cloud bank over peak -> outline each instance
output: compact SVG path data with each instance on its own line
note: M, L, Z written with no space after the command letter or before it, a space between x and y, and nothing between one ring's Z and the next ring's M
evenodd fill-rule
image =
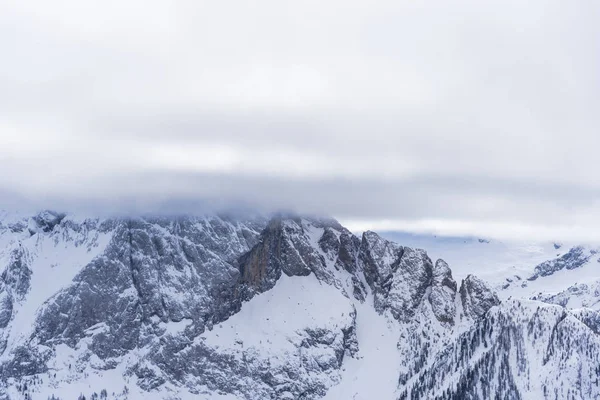
M600 71L600 6L593 2L532 1L482 2L337 1L323 2L168 2L21 2L9 0L0 5L0 44L4 60L0 69L0 188L5 209L13 206L72 208L109 212L184 211L242 207L263 210L289 209L303 212L331 214L358 227L383 226L413 230L509 237L599 239L594 231L600 220L598 175Z

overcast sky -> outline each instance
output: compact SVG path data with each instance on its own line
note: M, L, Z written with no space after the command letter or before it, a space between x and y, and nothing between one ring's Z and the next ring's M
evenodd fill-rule
M356 229L403 229L441 233L548 239L600 240L600 1L489 1L313 0L297 1L57 1L5 0L0 3L0 193L2 207L64 208L89 210L204 212L214 208L281 209L332 215Z

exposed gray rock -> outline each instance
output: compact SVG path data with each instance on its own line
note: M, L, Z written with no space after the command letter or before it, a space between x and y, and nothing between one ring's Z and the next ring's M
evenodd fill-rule
M55 226L59 225L66 216L67 214L53 211L46 210L32 217L33 225L30 225L30 232L33 234L39 231L47 232L51 232Z
M287 220L281 218L272 219L260 236L258 243L251 251L241 257L239 263L239 267L242 277L242 282L246 284L256 292L262 292L271 289L284 271L289 276L305 276L311 273L311 264L320 263L318 256L312 248L308 248L304 242L304 231L299 221Z
M163 375L158 375L149 368L136 371L140 385L150 390L165 380L180 382L190 387L206 386L212 390L235 394L246 399L266 399L297 398L314 399L324 396L331 382L339 379L340 369L346 356L353 356L359 350L356 335L356 313L352 312L342 319L342 324L333 328L317 327L302 329L294 338L287 338L294 346L293 351L280 354L257 350L247 346L243 337L239 340L240 351L219 350L207 344L202 340L195 340L191 342L185 337L165 338L152 349L148 359L141 362L158 366Z
M565 254L555 259L544 262L535 267L534 273L528 280L534 280L538 278L551 275L560 270L565 269L569 270L578 268L587 263L595 252L589 252L584 247L578 246L572 248Z
M318 242L320 249L326 253L334 252L332 253L338 253L340 248L340 241L335 231L331 227L326 227L321 237Z
M501 304L497 296L487 284L482 280L473 275L469 275L461 282L460 295L464 313L468 318L478 319L484 316L491 307Z
M334 221L330 220L279 216L271 220L260 236L258 244L240 258L239 265L241 280L248 292L243 295L244 299L250 299L254 294L266 291L273 287L282 274L289 276L306 276L312 273L320 280L341 289L343 285L335 276L337 271L344 271L350 274L349 278L353 293L346 293L364 301L366 289L362 283L355 275L360 248L360 240Z
M400 321L406 322L412 318L422 302L427 299L431 305L435 317L441 322L453 323L456 312L455 299L457 287L448 264L441 259L437 261L435 267L424 250L400 246L382 238L374 232L364 232L361 244L359 258L363 268L365 277L373 292L375 309L381 312L389 309L393 316Z
M456 311L455 301L457 289L457 285L452 277L452 273L447 263L444 260L438 259L433 269L433 274L431 290L429 296L429 300L431 304L434 315L441 322L454 322Z
M6 288L0 288L0 329L5 328L8 324L11 318L13 309L13 301L12 297Z
M212 390L236 394L248 399L316 399L324 396L328 388L329 375L338 376L347 349L343 346L348 343L342 331L336 332L321 330L306 330L305 340L299 344L295 353L286 355L286 364L274 364L267 358L258 357L251 352L245 353L241 359L226 353L220 352L201 343L185 347L173 346L174 342L167 342L154 353L150 361L164 372L164 377L157 376L150 368L137 370L139 384L146 389L152 389L162 384L165 379L182 382L191 388L205 386Z
M380 312L389 309L393 316L400 321L407 321L415 312L432 283L433 273L433 265L425 251L401 246L382 238L374 232L364 232L360 255L366 280L371 287L374 297L375 308Z
M313 274L324 282L346 290L335 274L335 269L346 275L353 292L346 295L364 299L366 289L361 280L349 272L356 270L360 241L334 221L278 217L270 221L240 221L215 218L143 218L107 220L100 223L89 220L78 223L65 219L43 234L56 236L57 240L76 240L66 232L99 231L110 232L111 240L101 254L83 267L72 283L54 296L41 310L32 337L36 341L23 343L11 352L11 361L0 366L0 378L4 380L47 371L47 363L53 353L52 348L61 342L75 349L85 342L90 353L83 353L85 357L97 356L97 368L115 368L120 358L137 349L150 348L149 355L130 369L141 388L152 389L169 382L176 382L192 389L202 385L223 392L240 394L248 398L316 398L322 396L338 375L345 354L354 355L358 350L354 311L348 323L334 331L320 328L307 330L298 351L280 371L269 369L269 361L253 358L252 354L243 362L192 340L206 330L239 311L243 301L271 288L283 273L290 276ZM26 268L24 253L16 252L4 274L4 285L15 291L26 292L31 271ZM161 324L183 321L190 321L180 335L165 335ZM2 299L2 322L9 318L12 301ZM77 361L85 366L86 358Z
M50 239L55 243L67 242L93 250L100 232L111 238L94 259L90 256L74 278L42 306L31 335L7 347L5 336L21 303L28 296L38 263L31 263L35 255L19 248L17 239L4 254L0 294L0 389L10 381L50 371L56 361L57 349L73 353L73 380L89 371L122 368L134 384L146 390L158 390L172 384L202 396L203 392L230 394L246 399L318 399L341 379L346 357L362 358L357 312L371 303L361 304L372 295L376 311L394 316L387 322L398 336L397 349L404 360L398 367L401 398L461 399L506 398L528 398L523 388L534 385L530 365L542 371L560 370L581 361L598 366L600 317L592 311L567 312L556 306L514 303L498 307L499 299L483 281L471 275L462 281L458 303L457 286L447 263L439 259L434 265L425 251L398 245L366 231L361 240L333 220L280 215L269 221L260 218L243 220L224 216L208 217L123 218L79 221L53 213L36 218L33 236L29 237L27 229L13 231L17 238ZM254 344L235 329L229 348L219 336L228 320L233 327L236 314L247 306L281 303L281 296L271 303L259 303L284 286L284 299L308 279L347 302L341 312L324 302L290 302L299 306L298 316L326 315L319 323L305 323L286 332L284 347L256 344L270 328L268 318L263 318ZM572 392L565 391L546 374L539 379L557 398L596 396L593 378L598 370L588 369L580 379L563 378ZM456 304L461 304L465 318L458 323Z
M344 229L339 236L340 245L338 255L338 259L336 263L336 268L342 268L353 274L357 272L358 261L361 242L360 239L348 231Z
M28 255L25 249L19 246L10 253L8 264L0 276L0 289L5 288L10 291L17 300L23 299L29 291L32 272L28 265Z
M386 309L388 306L395 318L401 321L405 321L414 314L425 295L432 282L433 268L431 260L423 250L405 247L400 259L395 262L392 267L393 271L392 277L381 286L388 293L382 292L383 296L375 295L376 304L381 304Z
M404 248L395 243L384 239L374 232L368 231L363 233L360 250L360 256L366 281L374 290L378 290L391 278L393 270L392 265L400 259L404 251Z
M43 342L61 340L72 346L85 336L85 330L99 323L107 323L108 332L94 336L93 349L100 358L117 356L147 342L142 328L154 316L164 321L193 320L194 331L201 332L206 326L225 319L238 310L241 304L238 287L239 271L234 265L236 257L255 243L258 233L243 224L233 225L217 218L208 220L182 218L173 220L163 219L148 220L138 219L124 220L116 224L113 237L104 254L84 267L71 286L58 294L44 309L39 317L36 335Z

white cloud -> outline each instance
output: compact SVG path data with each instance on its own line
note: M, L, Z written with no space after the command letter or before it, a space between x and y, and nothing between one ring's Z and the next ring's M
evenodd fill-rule
M349 1L307 2L267 1L96 2L4 1L0 7L0 48L4 57L0 69L0 186L7 204L24 198L33 206L127 209L186 208L242 205L267 209L284 208L333 214L350 221L395 221L396 225L497 234L510 234L509 226L535 236L590 232L600 220L594 208L600 189L598 156L600 116L596 108L600 98L599 5L592 2L536 1Z

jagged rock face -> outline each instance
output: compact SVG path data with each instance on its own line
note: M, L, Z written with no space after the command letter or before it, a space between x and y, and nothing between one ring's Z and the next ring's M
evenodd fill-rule
M51 355L47 351L40 353L35 346L39 344L47 345L46 350L62 342L73 348L91 336L87 346L90 352L109 364L113 363L112 359L148 344L156 335L154 317L160 321L179 321L186 319L193 321L189 331L199 332L239 310L241 303L236 285L240 274L235 265L237 257L256 243L263 223L259 220L240 222L215 217L211 218L168 218L109 220L101 223L91 220L79 222L64 219L49 232L38 233L29 240L35 243L40 240L71 243L76 247L89 246L83 238L104 233L112 238L100 255L84 266L68 286L60 291L40 310L32 336L36 343L25 343L11 350L11 360L0 368L3 378L41 372L47 369L46 363ZM10 289L9 293L23 294L27 290L31 272L21 260L25 257L13 257L2 276L2 286ZM3 296L2 316L13 314L10 303ZM0 345L5 335L0 330ZM17 317L22 313L17 306Z
M140 387L151 390L176 381L194 392L196 387L208 387L214 390L237 393L247 398L318 398L339 379L339 371L345 354L353 355L358 351L355 324L356 313L351 307L330 317L340 321L335 326L305 325L294 349L276 357L262 357L259 351L248 348L240 360L197 339L241 310L243 302L273 288L281 276L313 276L343 298L335 303L350 302L349 296L365 299L367 289L359 278L348 271L356 271L360 241L334 221L275 218L266 227L263 221L230 221L216 218L142 218L105 221L101 224L87 220L82 223L63 218L48 232L42 229L28 240L49 235L56 241L67 240L89 247L85 240L78 239L78 232L100 230L111 237L105 248L75 275L71 284L61 290L40 309L31 338L11 347L8 361L0 364L1 379L44 373L55 360L54 346L64 345L73 350L72 363L86 369L90 355L96 357L95 368L111 370L132 352L138 352L141 361L128 368L128 373L136 376ZM2 292L1 324L9 324L12 317L12 293L27 293L31 271L15 256L4 272L2 284L11 290ZM276 359L282 361L280 371L272 367ZM169 326L184 326L172 335ZM247 385L249 380L255 381L256 385Z
M338 238L338 234L334 230L329 227L325 227L322 235L318 242L320 249L326 253L338 253L340 249L341 244Z
M384 239L374 232L368 231L363 233L360 251L360 256L363 266L366 282L373 288L381 288L384 284L391 276L393 271L392 266L403 254L404 248L390 241Z
M425 251L401 246L382 238L374 232L364 232L361 247L361 258L366 279L372 289L374 296L374 303L377 310L381 312L389 310L395 318L401 321L408 321L413 315L433 283L433 265ZM448 306L448 313L452 314L451 305L445 304L449 297L445 295L444 286L441 282L436 289L432 299L436 304L436 308L441 316L444 309ZM451 304L455 300L451 299Z
M144 333L152 317L156 317L162 322L188 320L194 321L192 330L199 333L216 321L221 321L238 310L241 304L237 286L239 271L234 265L235 258L256 242L257 232L245 226L232 226L219 219L206 220L180 219L174 221L133 219L119 222L115 228L113 238L104 253L89 264L75 277L73 285L58 294L39 316L36 335L42 342L62 340L73 346L86 335L86 330L100 323L107 324L109 331L95 336L91 348L100 358L115 357L144 344L147 340ZM211 235L214 230L220 230L219 234Z
M9 322L12 315L13 305L13 301L11 295L5 289L0 292L0 328L6 328Z
M52 211L46 210L33 217L31 220L34 223L30 225L29 229L32 235L33 234L40 230L44 232L51 232L55 226L59 225L66 216L66 214Z
M465 316L475 319L482 318L491 307L501 304L497 296L484 281L472 275L468 275L461 284L460 293L461 300Z
M19 245L15 249L11 250L8 255L8 263L5 269L0 276L0 355L5 351L8 339L6 329L13 315L15 301L23 300L30 290L30 284L32 272L28 265L28 259L26 250Z
M306 276L312 273L324 282L342 288L346 286L357 299L364 299L366 289L360 280L356 278L357 260L359 256L359 240L335 221L314 219L284 218L279 217L272 220L261 235L258 244L247 253L240 258L239 266L242 276L242 282L248 286L252 292L244 298L250 298L255 293L259 293L271 289L282 275L291 276ZM335 274L341 271L349 272L346 278L350 280L348 285L344 285Z
M382 304L384 308L389 308L396 319L403 321L414 315L415 310L422 301L426 293L427 289L431 286L433 273L433 266L431 261L424 251L418 249L404 248L402 255L393 265L393 273L390 279L385 282L382 286L383 290L388 290L386 295L384 291L382 296L376 296L377 303Z
M125 222L117 227L114 238L108 246L104 254L91 262L75 277L74 284L61 291L41 312L38 318L35 335L44 343L51 341L62 341L73 347L86 335L86 331L97 324L105 323L110 327L109 332L94 336L93 351L101 358L121 355L137 346L143 317L143 304L152 309L155 305L152 296L145 298L141 287L146 287L134 266L137 259L134 248L135 242Z
M11 252L8 264L6 268L0 277L0 289L8 290L18 299L24 298L29 290L31 277L32 272L28 265L26 250L19 246Z
M13 299L11 295L6 288L2 288L4 289L0 289L0 355L5 351L7 343L6 335L4 332L8 325L11 319L13 312Z
M456 281L452 278L452 272L448 264L442 259L438 259L435 264L433 271L433 279L432 284L435 286L440 286L445 287L456 293L457 287Z
M572 248L566 253L560 257L542 263L535 267L535 272L528 280L534 280L538 278L551 275L560 270L565 269L569 270L578 268L587 263L595 252L586 250L584 247L578 246Z
M457 285L452 277L452 273L447 263L444 260L438 259L433 269L433 273L431 289L429 296L429 300L431 304L434 315L441 322L453 322L456 314L456 308L455 301L457 289Z
M161 378L193 383L192 387L204 386L250 399L314 399L324 396L327 388L339 380L340 369L346 356L351 356L358 351L356 335L356 313L341 293L331 286L322 286L312 277L284 278L269 293L259 294L249 303L245 304L240 312L221 324L215 325L212 331L206 331L191 342L185 339L169 340L165 343L157 343L144 362L158 366L164 374ZM305 281L310 284L303 289L310 290L316 299L331 295L337 300L314 321L304 322L304 308L318 306L300 292L294 289ZM271 308L267 307L271 295L284 303ZM155 375L151 381L146 375L142 384L161 384ZM252 316L252 321L245 321L248 315Z
M305 276L311 274L311 265L321 262L314 250L306 245L307 239L300 221L290 221L278 218L271 221L260 237L258 245L240 259L240 266L243 282L260 292L271 289L284 271L289 276Z
M179 391L207 399L222 393L237 399L319 399L336 384L348 384L347 372L354 369L362 374L382 368L394 371L391 391L402 398L423 399L549 398L592 397L599 392L592 379L600 373L591 366L598 365L600 315L590 310L568 312L559 307L534 302L502 304L486 283L471 275L464 279L458 292L450 267L442 259L433 264L425 251L398 245L368 231L360 239L333 220L279 216L268 221L260 218L243 220L221 217L96 219L76 220L58 213L48 213L26 220L0 226L0 243L10 243L0 254L0 397L28 376L43 377L50 388L85 379L90 374L118 373L145 396L177 399ZM362 361L386 342L376 331L370 343L363 340L376 325L393 338L384 352L398 354L396 364L380 365L378 359L361 371ZM559 378L546 371L566 371L582 363L580 376ZM63 283L46 290L53 274L68 276ZM30 323L32 331L18 332L16 326Z
M360 240L346 229L339 230L339 235L332 229L326 228L323 236L319 243L322 250L327 253L333 252L337 253L336 266L337 269L343 269L353 274L357 272L358 261L360 248Z

